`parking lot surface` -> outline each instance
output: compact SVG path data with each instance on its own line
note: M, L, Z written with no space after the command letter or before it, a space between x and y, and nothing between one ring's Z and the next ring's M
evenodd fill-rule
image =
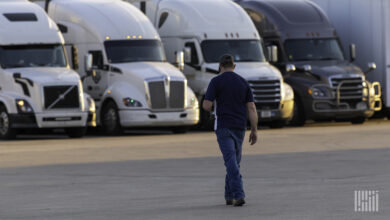
M40 137L23 137L18 141L0 141L0 219L95 219L273 219L277 220L288 219L390 219L390 174L388 170L390 166L390 123L386 121L373 121L364 125L352 126L348 124L322 124L298 128L290 128L278 130L260 130L260 142L255 146L244 145L244 155L242 165L242 170L247 198L247 205L239 208L225 206L223 197L224 171L223 161L219 152L213 132L194 132L182 135L160 134L130 134L117 137L104 137L90 136L83 139L73 140L58 136ZM379 211L375 213L362 213L354 212L354 190L379 190Z

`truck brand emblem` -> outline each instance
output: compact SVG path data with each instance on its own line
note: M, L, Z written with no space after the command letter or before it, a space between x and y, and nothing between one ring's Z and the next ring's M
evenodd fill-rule
M60 94L58 98L49 106L47 107L47 111L48 110L54 107L59 101L63 100L66 96L72 89L76 87L76 85L69 87L69 89L67 89L64 93Z

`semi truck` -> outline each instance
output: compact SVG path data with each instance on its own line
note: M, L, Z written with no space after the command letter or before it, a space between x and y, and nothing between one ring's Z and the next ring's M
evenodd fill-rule
M199 120L199 104L194 92L188 87L186 78L179 69L167 62L159 34L146 16L134 6L119 0L55 0L43 2L50 17L59 25L66 42L70 47L72 58L77 66L73 66L83 79L84 90L92 96L96 103L97 115L97 122L106 134L118 134L125 128L166 127L177 133L183 133L191 126L197 124ZM92 72L85 68L85 62L92 58L93 66ZM183 64L182 54L178 54L179 64ZM78 51L78 56L74 56L74 51Z
M80 137L84 135L87 125L94 125L94 101L83 90L79 75L69 67L64 47L64 40L57 26L40 7L26 0L1 0L0 5L0 138L5 139L15 138L17 134L23 130L43 128L64 128L69 137Z
M278 58L272 63L282 71L285 81L293 87L295 98L294 116L292 120L292 125L301 126L309 119L317 121L328 120L346 120L355 123L364 123L365 119L372 116L375 111L381 110L380 89L380 84L376 82L372 83L367 80L366 74L375 69L375 64L372 62L365 73L359 67L353 64L356 54L354 45L350 45L350 58L346 57L335 29L322 9L317 5L307 0L240 0L236 2L243 7L251 18L264 41L265 51ZM285 66L293 63L297 70L286 73Z
M356 48L357 58L355 64L361 68L365 68L369 62L375 61L377 68L371 73L367 75L367 79L371 81L379 81L382 87L382 99L384 102L384 111L390 118L390 30L390 2L387 0L339 0L335 1L329 0L312 0L317 4L325 11L337 30L340 39L346 49L346 45L355 44Z
M148 16L160 34L167 54L167 60L172 63L176 63L176 54L183 52L185 61L184 73L188 79L188 83L195 93L199 100L203 100L209 81L219 73L218 66L219 58L225 54L231 54L234 58L237 65L235 72L247 80L253 91L256 106L258 110L260 123L268 124L272 127L281 127L292 118L294 102L294 96L291 87L285 83L279 70L268 63L265 58L261 44L261 39L251 20L244 10L235 3L229 0L215 0L211 1L205 0L126 0L136 6ZM207 111L201 111L201 123L204 128L212 128L213 121Z

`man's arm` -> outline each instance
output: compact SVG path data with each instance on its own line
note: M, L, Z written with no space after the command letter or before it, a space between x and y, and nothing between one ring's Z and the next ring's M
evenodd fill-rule
M251 128L251 132L249 137L249 141L251 144L252 145L256 143L257 141L257 133L258 117L256 107L254 103L255 102L248 102L247 105L248 115L250 122Z
M202 106L205 111L210 111L208 112L212 111L213 102L210 101L205 99L203 102Z

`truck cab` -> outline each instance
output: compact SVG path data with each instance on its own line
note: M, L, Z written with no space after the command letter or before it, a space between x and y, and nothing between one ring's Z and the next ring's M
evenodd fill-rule
M192 90L187 85L187 80L180 70L167 62L165 54L159 34L145 15L135 7L125 2L118 0L55 0L46 2L46 7L49 15L58 25L61 29L66 42L73 47L73 51L78 50L78 58L73 58L78 65L75 69L83 79L84 90L90 94L96 102L97 110L97 122L107 134L115 134L122 131L122 128L157 127L168 127L175 132L185 132L189 126L197 124L199 119L199 110L198 101ZM85 67L85 63L92 58L94 68L91 72Z
M253 91L259 115L260 122L267 123L273 127L281 127L292 118L294 98L291 87L285 83L279 70L268 63L263 53L260 36L245 11L232 1L224 0L215 0L211 1L201 0L163 0L135 1L129 0L143 11L153 23L161 36L167 55L167 59L172 63L176 62L175 54L184 51L185 63L184 73L186 76L189 84L196 94L199 100L203 100L209 81L219 73L218 66L219 58L225 54L231 54L234 58L237 65L235 72L248 81ZM202 125L207 128L212 127L212 123L207 112L201 111Z
M84 135L87 124L94 124L94 102L83 90L79 75L69 67L64 47L64 40L57 26L40 7L25 0L8 1L4 0L0 2L0 138L7 139L15 137L20 130L43 128L64 128L69 137L80 137Z
M352 63L355 58L355 47L351 45L349 59L344 53L336 31L322 10L312 2L305 0L294 0L290 1L276 0L241 0L237 1L247 12L253 21L259 33L263 38L266 51L278 57L277 61L272 63L282 71L285 80L293 87L296 101L294 116L292 123L296 125L303 125L307 119L319 120L347 120L353 123L362 123L376 111L380 110L381 106L380 99L380 85L366 80L365 73L358 67ZM285 72L285 68L292 64L296 66L295 71ZM368 72L376 68L373 63Z

